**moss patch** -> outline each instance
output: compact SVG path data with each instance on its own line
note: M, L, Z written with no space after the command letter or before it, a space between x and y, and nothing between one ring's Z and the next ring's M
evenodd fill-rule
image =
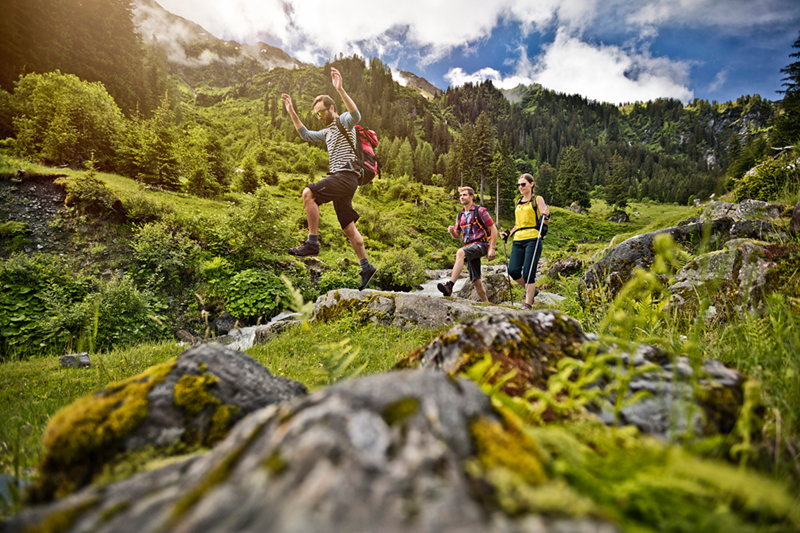
M210 374L203 374L202 376L188 375L182 375L174 389L174 396L175 404L183 409L186 414L190 416L194 416L207 409L215 407L222 403L218 399L208 392L208 388L219 381L216 377Z
M211 420L211 424L206 441L207 446L212 446L224 439L227 435L231 425L231 419L240 413L240 408L234 405L220 405L216 410Z
M508 469L515 472L525 484L538 485L548 480L543 463L544 457L537 443L522 433L508 431L501 423L481 417L471 422L469 428L477 450L476 456L485 470L490 471L496 468Z
M382 416L385 422L390 426L400 423L417 413L419 409L419 400L416 398L410 397L402 399L387 406L384 410Z
M56 413L44 432L43 441L45 452L39 467L40 478L39 483L31 487L26 496L30 502L44 502L61 497L88 483L106 461L118 452L120 440L134 430L146 417L148 410L147 395L156 384L161 383L174 366L175 360L152 367L143 373L108 387L91 395L83 397Z

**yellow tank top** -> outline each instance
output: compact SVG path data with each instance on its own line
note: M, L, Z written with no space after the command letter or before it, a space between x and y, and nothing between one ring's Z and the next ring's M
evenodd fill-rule
M532 228L528 229L519 230L514 233L514 240L519 241L536 238L540 235L539 234L535 211L533 207L537 197L533 196L531 202L523 203L517 203L515 211L515 228Z

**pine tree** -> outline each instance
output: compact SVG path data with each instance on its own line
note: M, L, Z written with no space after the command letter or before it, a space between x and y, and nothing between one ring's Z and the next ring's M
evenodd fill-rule
M430 143L423 141L418 144L414 154L416 174L416 180L421 183L430 184L432 174L434 173L435 167L434 153Z
M610 168L606 176L605 199L608 204L614 208L621 209L627 206L627 170L623 159L616 150L611 161Z
M781 69L781 73L786 74L782 86L787 88L783 91L784 97L780 105L781 113L775 120L775 130L773 138L773 144L783 146L800 142L800 60L798 60ZM800 37L791 46L799 51L791 54L790 57L800 59Z
M495 145L490 175L495 180L495 220L499 220L500 214L509 216L513 211L514 199L516 195L515 179L517 175L516 167L513 159L511 156L511 146L508 138L505 134Z
M396 177L404 175L412 179L414 175L414 154L408 139L406 138L401 144L396 163L395 172Z
M475 150L473 135L473 129L471 125L467 124L461 129L461 135L458 139L457 144L457 167L459 179L459 186L472 186L474 189L475 164L474 160Z
M495 137L495 131L485 110L480 113L476 122L473 134L474 152L473 163L475 167L475 174L480 178L480 196L481 204L485 202L484 193L485 178L489 175L493 157Z
M569 147L562 157L558 167L557 180L557 193L558 199L562 206L570 206L573 202L584 208L588 209L591 205L586 182L586 169L579 151L574 147Z
M242 171L238 177L237 189L243 192L251 194L255 192L260 187L260 181L256 171L256 162L252 156L247 156L242 163Z
M540 165L537 173L535 194L543 197L547 203L550 203L554 205L563 205L559 202L556 190L557 174L556 169L546 162Z

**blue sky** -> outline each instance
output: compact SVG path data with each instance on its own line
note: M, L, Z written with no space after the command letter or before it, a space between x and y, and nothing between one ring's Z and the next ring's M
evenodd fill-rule
M550 89L617 104L671 97L687 102L695 98L724 102L746 94L758 94L770 100L780 100L781 69L793 60L789 57L800 30L800 1L794 0L493 0L375 0L367 4L340 0L159 0L163 8L199 24L216 37L246 43L264 41L305 62L319 65L338 54L378 57L393 68L413 72L441 88L489 79L503 88L539 83Z

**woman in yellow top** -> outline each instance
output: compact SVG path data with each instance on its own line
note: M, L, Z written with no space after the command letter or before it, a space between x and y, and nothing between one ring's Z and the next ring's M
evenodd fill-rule
M525 173L518 178L518 185L522 198L517 202L515 210L515 225L510 232L505 232L504 239L513 234L514 239L508 267L508 275L519 285L526 287L524 309L530 309L536 293L535 280L538 263L542 249L539 237L540 220L537 220L537 214L543 216L545 224L549 223L549 210L541 196L533 197L533 190L535 183L532 175Z

